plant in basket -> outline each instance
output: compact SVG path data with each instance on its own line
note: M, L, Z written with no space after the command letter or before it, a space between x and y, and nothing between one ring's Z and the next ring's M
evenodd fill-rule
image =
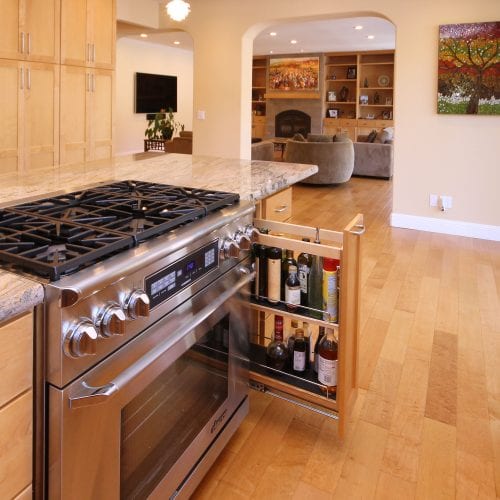
M169 108L167 112L161 109L159 113L156 113L154 119L148 120L148 125L145 131L146 138L150 140L170 140L179 127L183 128L183 125L175 121L172 108Z

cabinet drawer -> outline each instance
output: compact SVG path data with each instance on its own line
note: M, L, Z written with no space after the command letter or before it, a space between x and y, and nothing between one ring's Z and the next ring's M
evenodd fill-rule
M292 216L292 188L288 188L267 198L262 201L263 215L264 218L276 221L286 221Z
M358 121L358 125L359 127L370 128L383 128L393 126L393 120L375 120L359 119Z
M32 386L33 342L33 318L31 313L14 320L1 326L0 327L0 360L2 360L2 375L0 378L0 407L4 405L9 401Z
M32 481L32 391L28 391L7 405L0 409L0 498L12 498L26 488Z
M252 121L256 124L265 124L266 120L266 117L264 116L260 116L254 115Z

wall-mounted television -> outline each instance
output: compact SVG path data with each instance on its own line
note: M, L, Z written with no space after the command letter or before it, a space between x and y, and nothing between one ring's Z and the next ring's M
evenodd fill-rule
M137 72L135 75L135 113L157 113L162 109L167 110L171 108L173 112L177 112L177 77L173 76L141 73Z

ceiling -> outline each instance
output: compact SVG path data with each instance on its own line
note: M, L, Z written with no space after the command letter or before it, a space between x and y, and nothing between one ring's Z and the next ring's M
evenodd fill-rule
M373 17L355 17L357 18L329 19L285 23L269 26L254 39L254 55L279 54L288 54L337 51L357 51L395 49L395 28L393 24L384 19ZM149 43L155 43L192 51L193 47L192 38L188 33L178 30L156 30L118 21L117 26L117 35L121 37L125 36ZM289 43L292 39L297 41L296 45ZM359 30L353 28L358 25L364 28ZM141 33L146 34L147 38L140 38ZM276 36L269 35L270 32L275 32ZM368 36L375 37L370 40Z

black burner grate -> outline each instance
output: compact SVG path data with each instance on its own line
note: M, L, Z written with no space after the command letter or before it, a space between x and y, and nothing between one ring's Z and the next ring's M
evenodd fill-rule
M0 211L0 261L17 265L28 271L55 281L62 276L97 262L118 252L134 246L145 240L201 218L211 212L235 203L240 199L237 194L135 181L123 181L90 189L22 204Z

